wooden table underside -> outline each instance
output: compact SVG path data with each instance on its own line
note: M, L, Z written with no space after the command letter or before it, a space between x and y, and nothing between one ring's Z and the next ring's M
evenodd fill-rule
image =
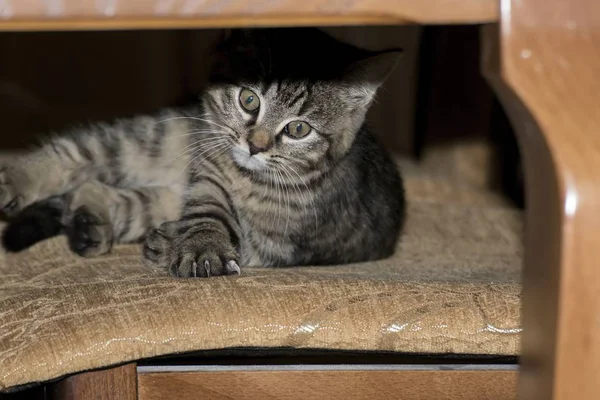
M223 28L253 26L346 25L391 25L405 23L480 23L498 21L498 8L495 0L305 0L301 1L293 0L138 0L63 0L59 1L3 0L0 4L0 30L71 30L75 29L212 28Z

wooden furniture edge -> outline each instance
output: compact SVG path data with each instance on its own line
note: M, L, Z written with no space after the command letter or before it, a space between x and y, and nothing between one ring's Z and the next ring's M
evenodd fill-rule
M600 119L597 97L600 92L600 22L600 3L593 0L575 0L568 2L537 0L522 2L515 0L501 0L502 17L499 26L483 27L483 72L503 103L515 128L524 158L527 201L523 308L522 365L519 389L520 398L530 400L592 400L600 396L600 311L600 269L597 264L600 254L600 249L595 238L600 230L600 134Z
M223 399L239 398L250 399L277 398L296 399L314 398L327 399L397 399L400 393L405 400L433 398L476 400L516 399L518 373L516 368L478 365L476 369L447 369L428 366L422 369L402 365L397 369L378 366L356 366L352 369L341 366L326 366L321 370L319 366L312 365L309 369L282 368L278 366L267 366L265 370L236 369L235 366L224 370L205 368L194 370L187 367L180 369L169 366L138 370L134 363L120 366L76 374L48 386L48 398L52 400L153 400L175 398L183 400L200 398Z
M421 24L477 24L498 21L499 11L496 0L424 0L417 2L410 0L362 0L356 1L306 0L301 3L285 0L276 0L268 2L251 2L244 0L236 0L225 2L214 0L199 2L174 1L166 3L153 0L143 0L132 2L81 3L74 0L66 0L59 6L42 2L38 4L0 3L0 31L119 29L233 28L242 27L297 26L374 25Z
M61 19L44 19L0 20L0 32L5 31L75 31L98 30L141 30L150 29L154 30L171 29L217 29L269 27L335 26L390 25L411 24L411 22L403 18L383 15L342 15L336 16L318 15L266 16L257 15L253 17L210 17L200 18L196 17L184 18L117 18L113 19L95 18Z
M427 398L435 398L471 400L516 399L517 371L377 371L226 371L204 372L168 372L140 373L139 378L139 400L157 400L171 397L183 400L199 398L224 399L242 398L247 399L262 399L266 398L293 399L319 398L324 400L351 399L394 399L413 400Z
M397 399L401 392L403 400L431 398L478 400L516 399L518 372L514 366L478 365L473 368L428 365L422 368L409 365L391 366L370 365L349 367L344 365L318 366L266 366L256 369L216 366L203 366L197 369L189 366L160 366L148 368L139 368L134 363L75 374L57 382L47 385L47 398L51 400L149 400L175 398L183 400L200 398L223 399L239 398L250 399L277 398L296 399L312 398L329 399Z

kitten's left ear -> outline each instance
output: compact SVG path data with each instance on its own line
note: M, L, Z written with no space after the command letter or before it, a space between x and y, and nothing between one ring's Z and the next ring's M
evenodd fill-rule
M403 55L403 49L394 49L380 52L354 63L348 68L344 74L344 81L350 84L350 91L351 101L367 107L372 101L378 89L391 73Z

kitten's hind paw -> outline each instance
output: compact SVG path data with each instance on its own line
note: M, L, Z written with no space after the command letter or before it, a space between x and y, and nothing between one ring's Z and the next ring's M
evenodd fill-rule
M112 225L100 216L93 213L85 206L81 206L75 210L66 227L66 232L71 250L76 253L84 257L92 257L108 253L112 249L113 241L113 230Z
M5 229L2 235L2 245L7 251L14 252L20 252L43 240L59 235L62 231L61 220L64 208L64 200L60 197L54 197L41 202L34 203L24 209L13 218Z

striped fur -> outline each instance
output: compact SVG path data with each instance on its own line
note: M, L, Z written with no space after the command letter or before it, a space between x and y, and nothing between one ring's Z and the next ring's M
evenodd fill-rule
M169 271L174 276L208 276L239 273L239 267L347 263L381 258L392 254L401 226L404 204L402 185L394 164L364 126L365 115L378 87L395 62L390 54L374 55L339 43L315 30L299 29L235 35L224 41L216 52L211 84L201 97L201 103L184 109L166 110L158 114L80 128L54 137L37 149L3 164L0 174L0 204L7 213L18 215L20 209L31 210L61 199L60 220L72 249L85 257L109 252L113 243L144 241L144 256L150 265ZM313 128L307 136L297 139L284 128L290 121L303 121ZM250 89L261 103L256 111L246 111L239 97L242 89ZM28 245L6 236L30 231L13 226L5 233L5 243L16 243L14 250ZM259 148L252 141L261 137Z

